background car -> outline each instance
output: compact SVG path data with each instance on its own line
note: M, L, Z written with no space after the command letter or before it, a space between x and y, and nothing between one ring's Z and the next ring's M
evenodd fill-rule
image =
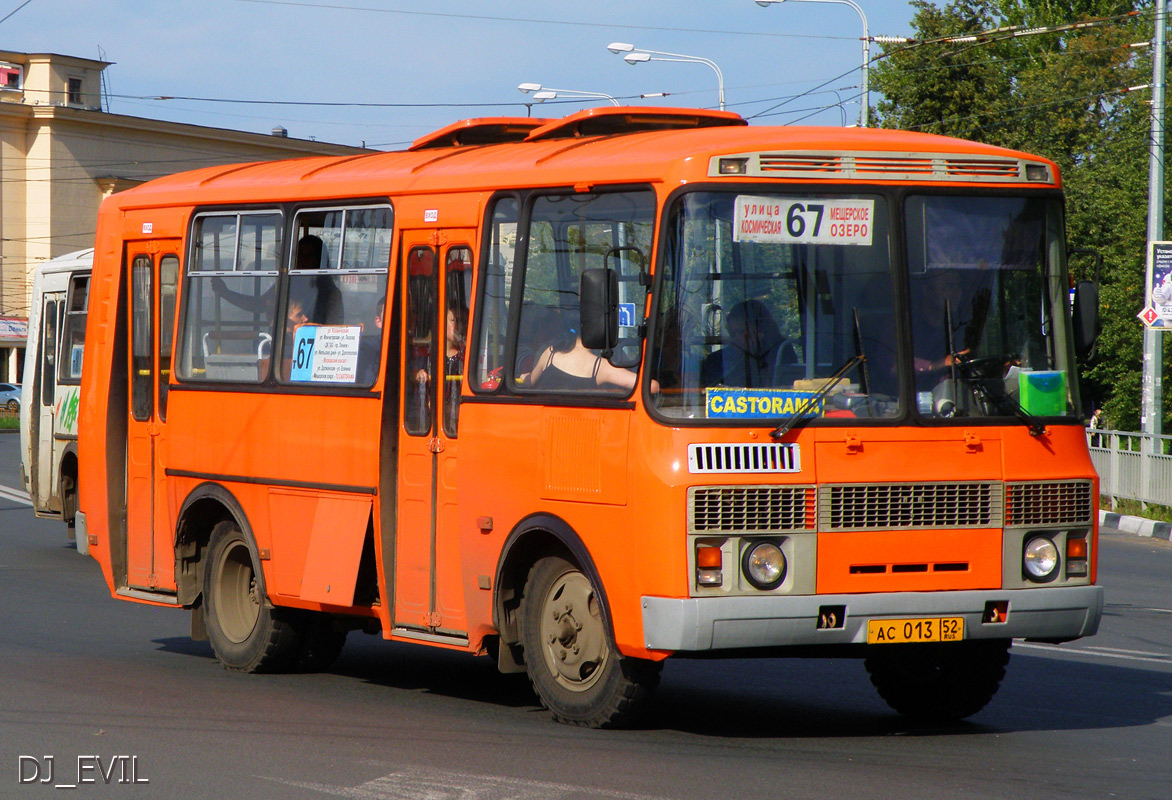
M17 384L5 383L0 383L0 408L5 408L13 412L18 411L20 407L21 386Z

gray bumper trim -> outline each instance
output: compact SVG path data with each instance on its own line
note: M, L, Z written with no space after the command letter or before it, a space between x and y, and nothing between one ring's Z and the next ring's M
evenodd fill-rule
M692 651L796 645L833 645L866 643L868 620L881 618L959 616L965 619L965 638L1037 638L1072 639L1096 633L1103 609L1103 589L1099 585L1027 589L877 594L703 598L678 599L655 597L642 597L642 614L646 647L653 650ZM846 606L844 627L819 631L816 627L821 606ZM982 623L985 606L989 601L1008 601L1008 620L1003 623Z

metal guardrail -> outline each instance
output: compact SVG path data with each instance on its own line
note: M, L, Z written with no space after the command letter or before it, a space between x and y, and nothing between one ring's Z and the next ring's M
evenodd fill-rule
M1114 499L1128 499L1168 506L1172 506L1172 436L1088 428L1086 432L1092 461L1100 477L1100 495Z

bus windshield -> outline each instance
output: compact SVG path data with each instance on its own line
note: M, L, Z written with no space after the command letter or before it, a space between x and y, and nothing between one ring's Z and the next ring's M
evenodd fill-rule
M820 194L746 194L697 192L683 196L671 217L650 369L661 388L653 400L661 413L673 418L782 420L797 413L819 415L837 410L877 418L899 413L895 365L896 337L888 201L880 195L860 193L849 197ZM867 359L845 375L825 400L811 399L829 376L860 353Z
M790 191L773 193L694 192L679 198L670 215L649 372L659 385L651 401L660 414L672 419L784 421L793 416L817 418L891 418L908 413L936 419L982 416L1061 416L1074 412L1075 387L1062 263L1062 217L1058 202L1038 197L914 195L897 208L888 196L863 191L845 194ZM905 243L906 264L891 261L899 242ZM908 314L896 299L906 276ZM827 391L829 379L846 366L846 373Z

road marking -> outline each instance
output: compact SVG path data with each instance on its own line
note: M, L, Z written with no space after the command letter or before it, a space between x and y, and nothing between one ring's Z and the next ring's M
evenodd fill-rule
M1135 611L1165 614L1172 614L1172 609L1168 609L1152 607L1135 606L1120 604L1106 604L1105 610L1109 609L1113 611Z
M353 787L337 786L312 782L303 782L265 776L259 777L285 785L318 791L324 794L361 800L558 800L562 798L605 798L613 800L663 800L662 797L549 782L414 767L398 771Z
M29 506L33 505L28 494L20 490L0 485L0 497L21 503Z
M1117 659L1129 661L1165 664L1172 664L1172 654L1150 653L1143 651L1133 651L1091 646L1080 648L1072 648L1065 645L1060 647L1051 645L1042 645L1015 641L1013 645L1014 650L1018 648L1041 651L1056 655L1086 656Z

